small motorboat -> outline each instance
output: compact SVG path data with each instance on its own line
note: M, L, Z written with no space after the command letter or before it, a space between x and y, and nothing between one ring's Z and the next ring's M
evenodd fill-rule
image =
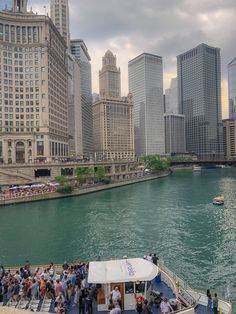
M218 196L214 198L213 201L213 205L224 205L224 196Z

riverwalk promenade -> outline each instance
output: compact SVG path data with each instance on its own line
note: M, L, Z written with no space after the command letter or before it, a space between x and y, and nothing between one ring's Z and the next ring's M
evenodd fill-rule
M70 193L63 194L56 192L48 193L44 193L28 195L23 195L16 198L5 198L3 197L0 201L0 206L10 205L15 204L32 202L39 201L50 200L69 197L74 197L106 190L124 186L157 179L167 177L171 172L167 171L159 174L152 174L137 178L124 180L108 184L96 185L87 186L76 188Z

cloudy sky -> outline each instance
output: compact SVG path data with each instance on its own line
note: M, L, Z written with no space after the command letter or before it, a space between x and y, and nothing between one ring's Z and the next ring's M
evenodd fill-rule
M101 66L101 59L107 49L111 49L117 55L117 62L122 72L122 93L126 95L128 91L127 74L128 70L127 65L128 61L143 52L157 54L163 57L164 67L164 87L169 88L170 79L176 75L176 56L203 42L213 46L221 48L222 64L222 96L224 117L227 117L227 65L236 55L236 42L235 38L236 20L236 0L230 0L110 0L69 0L70 8L71 38L83 38L89 50L92 60L93 84L93 91L98 92L98 72ZM49 0L29 0L29 5L33 7L34 11L45 13L44 4L49 12Z

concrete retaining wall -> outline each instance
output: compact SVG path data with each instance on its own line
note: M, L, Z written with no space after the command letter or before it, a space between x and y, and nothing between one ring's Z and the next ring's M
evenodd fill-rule
M62 194L56 193L40 195L36 195L25 198L14 199L2 200L0 202L0 206L10 205L15 204L31 202L47 200L51 200L61 198L69 197L73 197L87 194L101 191L115 188L127 185L143 182L156 179L161 178L167 177L170 173L171 172L167 172L157 175L150 175L139 178L113 183L107 185L93 186L84 188L76 189L71 193L69 194Z

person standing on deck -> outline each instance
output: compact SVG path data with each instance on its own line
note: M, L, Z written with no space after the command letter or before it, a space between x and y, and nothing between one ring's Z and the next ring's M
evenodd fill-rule
M148 253L150 254L145 258L149 261L152 262L153 260L152 253Z
M111 298L113 302L114 304L116 300L117 301L120 302L121 300L121 294L117 285L114 290L112 290L111 294Z
M212 307L212 297L209 289L207 289L207 293L206 294L208 298L208 302L207 306L210 310Z
M218 314L218 298L216 293L214 294L213 303L213 312L214 314Z
M141 314L143 311L143 306L141 297L139 297L136 304L136 312L139 314Z
M144 301L142 314L152 314L151 308L149 304L148 305L148 301L146 298Z
M171 313L169 312L174 313L174 311L172 307L168 301L167 298L164 298L160 305L161 313L162 314L169 313Z
M157 265L157 262L159 258L155 255L157 254L153 254L152 260L153 264Z

